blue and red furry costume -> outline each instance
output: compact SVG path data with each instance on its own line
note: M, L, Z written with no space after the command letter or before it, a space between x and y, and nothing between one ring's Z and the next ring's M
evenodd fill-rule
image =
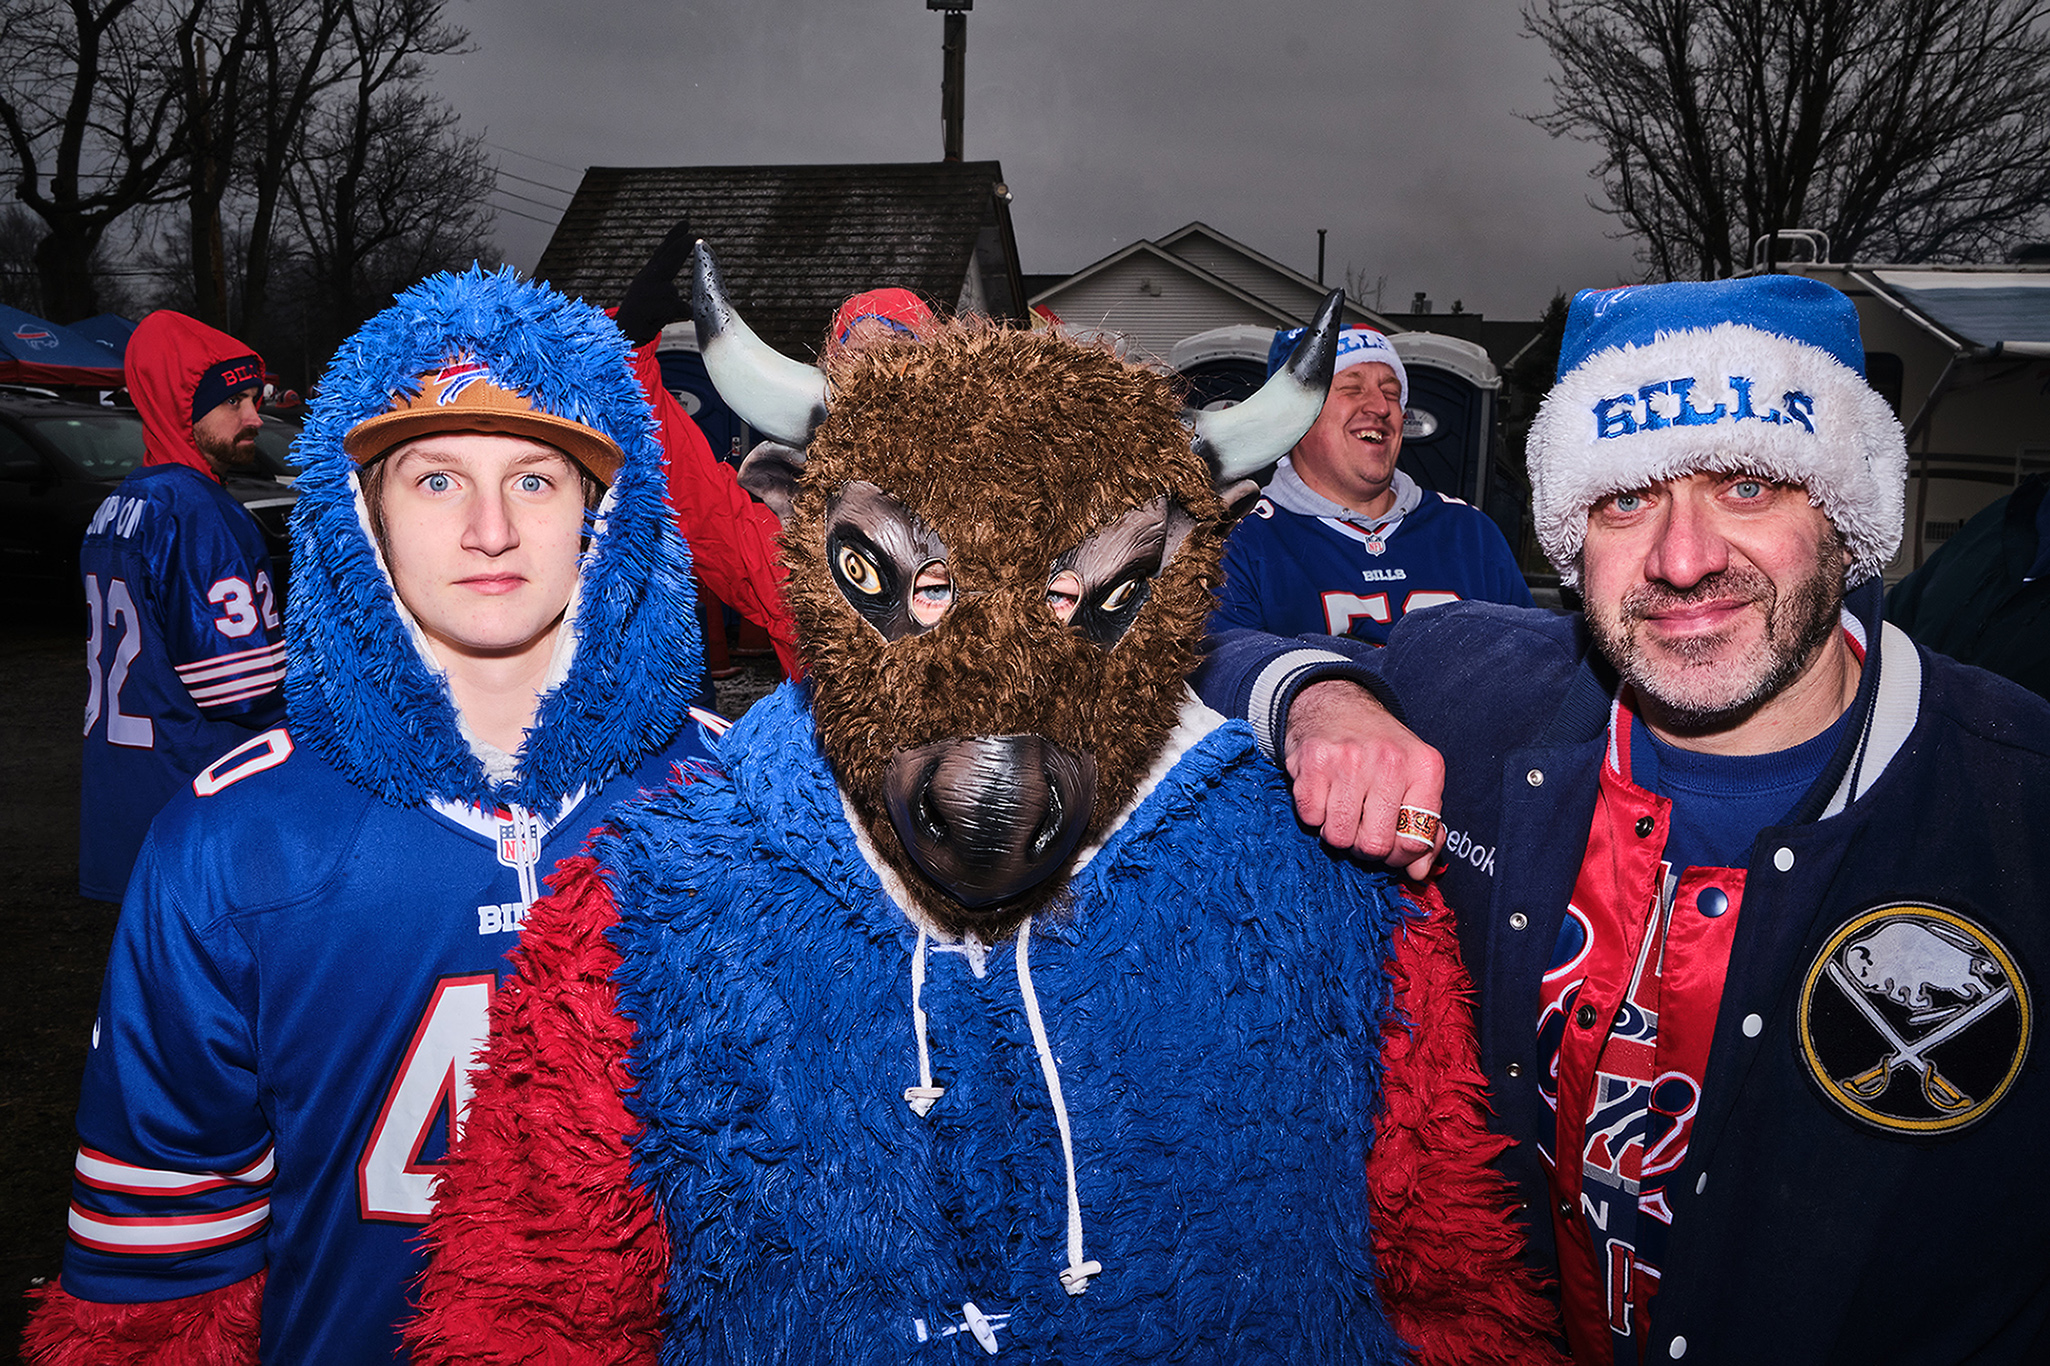
M616 809L588 858L566 867L528 921L428 1237L435 1248L408 1341L417 1362L874 1362L997 1354L1032 1360L1554 1361L1551 1309L1527 1277L1485 1124L1463 975L1444 907L1326 851L1296 828L1285 786L1240 725L1189 698L1179 674L1209 606L1219 547L1215 495L1167 406L1143 432L1061 428L1048 411L1088 389L1153 383L1058 338L961 329L850 363L784 529L808 680L761 701L718 746L721 769ZM1056 728L1074 706L1090 713L1099 757L1139 725L1127 768L1057 897L996 932L951 927L863 798L862 759L891 748L891 720L927 708L931 726ZM858 477L916 517L966 591L928 633L871 631L826 575L820 512ZM1202 523L1164 554L1129 633L1103 648L1049 623L1045 554L1147 502L1159 483ZM862 403L890 384L946 434L986 397L999 440L865 441ZM986 663L1003 650L1024 661L1022 676Z

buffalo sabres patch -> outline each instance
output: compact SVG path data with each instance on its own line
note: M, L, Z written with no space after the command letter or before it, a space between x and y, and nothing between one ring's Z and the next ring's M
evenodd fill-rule
M2024 1063L2033 1030L2033 1000L2011 952L1987 930L1955 911L1930 905L1895 903L1863 911L1834 931L1805 975L1799 1005L1799 1044L1804 1063L1824 1094L1862 1124L1898 1135L1935 1135L1960 1130L1984 1118L2011 1089Z

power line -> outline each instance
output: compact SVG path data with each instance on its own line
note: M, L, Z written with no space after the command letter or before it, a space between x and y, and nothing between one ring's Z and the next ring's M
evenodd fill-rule
M558 206L494 186L492 192L512 198L533 205L554 210L559 214L565 210L566 206Z
M570 166L526 153L491 141L484 138L485 144L506 152L581 175L584 168Z
M513 179L523 183L551 190L561 194L574 196L575 191L563 189L547 183L523 177L496 167L496 174L503 177Z
M496 213L504 213L534 222L543 226L556 227L558 220L547 220L500 205L493 204L486 206Z

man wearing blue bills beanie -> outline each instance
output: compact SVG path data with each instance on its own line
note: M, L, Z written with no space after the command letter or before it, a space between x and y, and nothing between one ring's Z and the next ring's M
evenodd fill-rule
M1576 1360L2032 1362L2050 1359L2050 1172L2039 1159L2050 1097L2035 1041L2050 944L2050 704L1995 676L1930 653L1881 620L1881 572L1901 539L1906 453L1898 421L1867 384L1853 304L1818 281L1775 276L1582 292L1570 308L1559 374L1529 437L1535 525L1546 552L1586 605L1570 615L1461 603L1403 620L1380 652L1331 638L1224 637L1198 679L1211 705L1246 716L1294 775L1299 811L1335 842L1405 862L1397 804L1428 807L1443 758L1441 891L1459 913L1463 952L1478 983L1481 1051L1501 1132L1519 1141L1501 1161L1528 1201L1533 1253L1556 1278Z
M1213 632L1248 627L1286 636L1312 630L1385 643L1394 622L1407 613L1462 600L1484 600L1530 606L1533 599L1505 539L1489 517L1456 497L1422 488L1399 466L1410 386L1403 362L1386 335L1357 325L1340 332L1331 386L1316 422L1279 465L1259 498L1230 532ZM1301 328L1277 332L1268 361L1269 375L1279 369L1302 334Z

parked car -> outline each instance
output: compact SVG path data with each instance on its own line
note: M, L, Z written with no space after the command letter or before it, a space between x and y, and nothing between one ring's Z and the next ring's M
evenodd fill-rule
M22 390L0 390L0 591L9 601L82 602L77 556L86 528L100 504L144 458L143 423L134 409L69 401ZM259 472L228 477L224 487L255 517L264 534L281 598L288 582L290 553L289 512L298 495L281 476L296 472L281 453L297 430L296 424L279 422L276 433L267 418L265 435L259 438Z
M296 420L265 413L263 417L263 429L257 436L258 464L263 473L289 485L298 476L300 469L290 449L301 433L301 423Z

